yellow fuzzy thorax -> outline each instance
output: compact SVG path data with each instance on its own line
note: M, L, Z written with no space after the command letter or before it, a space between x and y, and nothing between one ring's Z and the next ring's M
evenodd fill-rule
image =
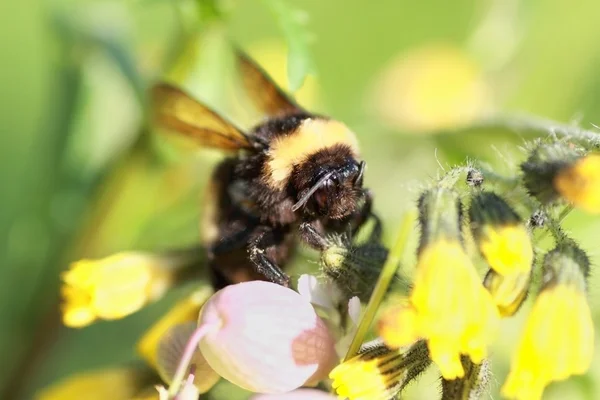
M335 120L317 119L310 118L304 121L295 132L273 139L268 155L268 160L266 165L270 183L272 187L281 189L292 172L294 166L300 163L309 156L321 150L337 145L347 145L357 157L359 153L358 142L353 132L344 124Z

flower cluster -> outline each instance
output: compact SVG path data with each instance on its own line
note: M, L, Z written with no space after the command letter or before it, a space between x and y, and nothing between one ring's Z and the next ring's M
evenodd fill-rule
M594 347L594 331L587 296L590 261L577 242L565 234L559 222L573 206L592 213L600 213L600 156L582 141L574 142L535 142L515 177L500 177L479 165L458 166L424 189L417 201L420 236L411 283L393 273L402 259L395 246L388 250L381 240L380 226L376 223L370 236L360 241L347 235L329 236L320 255L321 277L302 275L293 289L262 281L243 282L214 292L199 277L197 289L185 296L147 331L138 344L138 353L147 362L144 367L113 369L76 376L43 391L39 398L48 400L82 398L95 391L115 399L197 399L199 395L210 391L221 379L255 394L250 399L314 399L385 400L397 398L406 386L434 365L440 372L441 400L478 399L486 392L491 376L489 365L490 349L502 321L523 309L528 315L512 357L511 369L500 391L507 399L540 400L547 384L585 373L591 364ZM161 298L166 290L191 277L203 259L197 250L159 254L124 252L104 259L76 261L63 276L63 320L66 326L80 328L99 320L120 319ZM365 333L376 314L375 340L365 342ZM554 240L550 248L542 248L539 240L549 233ZM361 302L368 306L361 314Z

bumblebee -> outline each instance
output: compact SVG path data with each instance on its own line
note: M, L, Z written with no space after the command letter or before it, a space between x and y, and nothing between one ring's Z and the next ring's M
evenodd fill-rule
M261 279L288 286L291 278L280 269L290 257L299 240L320 251L326 246L325 235L335 232L356 232L371 216L372 198L369 191L363 188L365 161L361 160L358 142L354 133L341 122L306 111L280 89L264 71L248 56L238 50L236 58L241 79L248 93L267 119L248 132L243 131L208 107L200 103L178 88L166 83L157 84L152 90L152 110L158 125L191 137L202 146L219 149L231 153L215 169L208 192L213 201L207 202L202 223L202 239L207 249L209 266L213 285L217 289L233 283Z

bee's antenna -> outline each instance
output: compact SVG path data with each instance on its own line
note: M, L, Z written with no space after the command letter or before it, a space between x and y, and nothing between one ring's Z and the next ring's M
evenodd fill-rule
M314 185L311 188L299 201L292 206L292 211L294 212L296 211L305 204L314 193L335 173L332 171L326 174Z

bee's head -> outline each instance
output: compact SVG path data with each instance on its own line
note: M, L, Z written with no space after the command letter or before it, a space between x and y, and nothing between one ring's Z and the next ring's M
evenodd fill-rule
M297 167L292 175L292 183L296 197L296 202L293 207L293 211L299 210L312 215L334 219L341 219L350 215L356 211L359 203L365 194L362 187L365 162L356 160L346 149L337 147L323 150L310 157Z

